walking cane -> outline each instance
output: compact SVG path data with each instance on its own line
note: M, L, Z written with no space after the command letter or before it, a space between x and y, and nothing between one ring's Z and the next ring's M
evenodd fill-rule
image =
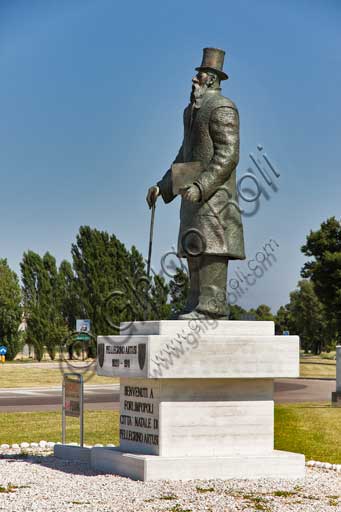
M156 200L152 203L151 212L150 230L149 241L148 255L147 266L147 285L146 289L145 306L144 319L146 320L147 319L148 311L148 297L150 278L151 262L152 248L153 240L154 220L155 216Z
M147 276L149 282L150 275L151 263L152 247L153 239L154 221L155 215L156 201L152 204L151 211L151 220L150 225L149 246L148 250L147 271Z

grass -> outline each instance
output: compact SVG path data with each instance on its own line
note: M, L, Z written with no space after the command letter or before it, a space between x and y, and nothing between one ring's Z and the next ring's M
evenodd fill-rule
M334 351L326 352L322 352L319 357L326 360L334 360L335 362L336 356L336 350L332 350Z
M256 494L246 494L240 496L245 500L252 506L254 510L258 510L266 512L271 512L267 505L268 505L268 499Z
M178 504L175 505L175 506L169 509L169 512L192 512L192 510L190 509L184 509Z
M287 491L282 490L278 490L273 492L273 495L277 497L282 497L286 498L290 497L298 495L297 494L297 492Z
M303 364L301 361L300 368L300 378L327 378L336 379L336 367L335 363L333 364L324 363L322 364L311 364L304 362Z
M340 464L341 462L341 408L332 408L329 404L317 403L302 403L300 404L280 404L275 406L275 448L281 450L296 452L305 454L307 460L315 460Z
M275 406L275 449L295 452L305 454L307 460L312 459L327 462L341 464L341 408L333 408L326 404L306 403L302 404L280 404ZM10 444L23 441L38 442L43 439L49 441L61 441L61 412L24 412L22 413L4 413L0 415L0 444L5 443ZM118 444L119 419L117 411L108 411L86 410L85 415L85 443ZM79 420L67 417L67 442L79 442ZM210 492L211 488L198 488L197 492Z
M324 353L319 356L307 355L301 354L300 361L300 377L317 378L336 378L336 369L335 352L331 353Z
M0 493L14 493L17 488L17 487L9 483L6 487L0 485Z
M7 365L5 364L0 366L0 388L41 387L46 387L50 385L62 385L62 369L31 368L26 365ZM119 382L118 379L106 377L97 376L91 367L91 369L84 373L84 379L87 384L107 384ZM71 368L64 367L64 372L78 371Z
M271 497L283 498L283 502L287 505L294 506L297 504L303 505L307 505L310 511L312 504L308 502L307 504L307 500L320 500L320 497L304 494L301 486L295 486L293 491L279 490L258 493L256 492L243 494L242 490L230 492L226 493L235 498L242 498L245 502L242 506L246 505L248 511L252 506L252 512L258 511L269 512L273 510ZM326 496L329 506L339 506L339 501L341 496Z
M23 441L32 442L37 442L44 440L57 442L61 441L61 412L24 412L22 413L4 413L0 414L0 444L6 443L10 444ZM94 444L98 443L105 444L119 444L118 436L119 424L118 412L112 411L105 411L89 410L85 412L84 420L85 432L85 444ZM67 425L66 430L67 436L67 442L79 442L79 422L78 418L66 417Z

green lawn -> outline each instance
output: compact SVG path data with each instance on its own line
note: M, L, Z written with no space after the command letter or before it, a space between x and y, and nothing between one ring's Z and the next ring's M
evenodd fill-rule
M307 354L301 353L300 358L300 377L319 378L336 378L336 369L335 352L331 352L329 353L324 353L318 356Z
M275 449L304 453L306 458L334 463L341 463L341 408L331 408L328 404L306 403L304 404L283 404L275 406ZM6 413L0 414L0 443L11 443L25 441L39 441L43 439L49 441L61 441L61 414L57 412L44 412L32 413ZM110 411L85 411L85 444L92 444L99 443L106 444L118 444L118 412ZM79 442L79 424L76 418L67 418L67 442Z
M0 413L0 443L6 443L10 444L23 441L32 442L38 442L41 440L61 442L61 412L23 412L21 413ZM85 412L84 422L85 430L85 444L92 444L101 443L104 444L118 444L118 411L104 411L90 410ZM67 417L67 442L79 442L79 419L70 417Z
M308 361L300 362L300 377L303 378L327 378L336 379L336 364L331 362L315 363L314 361L310 365Z
M276 449L302 453L306 455L307 460L311 459L341 464L341 408L334 408L326 403L301 403L299 404L284 404L276 405L275 410L275 447Z

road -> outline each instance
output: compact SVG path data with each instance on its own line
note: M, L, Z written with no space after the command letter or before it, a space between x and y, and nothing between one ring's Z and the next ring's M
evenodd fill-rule
M275 381L275 389L274 398L276 403L303 402L314 402L331 401L331 394L336 388L336 380L302 379L282 379Z
M22 388L0 388L0 412L12 412L43 411L49 411L60 410L62 401L61 394L61 386L52 386L48 387ZM119 384L111 384L107 385L85 385L85 409L107 409L114 410L119 408Z
M60 410L61 404L61 386L53 386L44 388L4 388L0 389L0 412L31 411L49 411ZM285 379L275 381L275 402L279 403L298 402L310 402L331 401L331 392L335 391L336 385L334 380ZM105 409L110 410L117 410L119 407L119 384L109 384L107 385L85 385L85 408L101 410Z

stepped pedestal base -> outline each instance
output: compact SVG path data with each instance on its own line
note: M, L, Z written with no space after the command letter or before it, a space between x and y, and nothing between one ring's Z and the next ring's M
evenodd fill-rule
M234 479L282 478L289 479L303 478L305 474L304 455L280 451L273 451L268 454L256 455L245 455L226 457L166 457L125 453L115 448L92 448L91 453L91 467L98 471L117 474L144 481L155 480Z
M198 479L202 480L217 479L258 479L262 478L281 479L292 479L305 478L305 463L303 455L287 452L274 450L266 454L254 455L240 455L216 457L199 456L193 457L167 457L126 453L117 448L94 447L81 449L71 445L55 445L55 457L78 462L88 462L92 469L99 472L114 474L142 481L165 480L189 480Z

